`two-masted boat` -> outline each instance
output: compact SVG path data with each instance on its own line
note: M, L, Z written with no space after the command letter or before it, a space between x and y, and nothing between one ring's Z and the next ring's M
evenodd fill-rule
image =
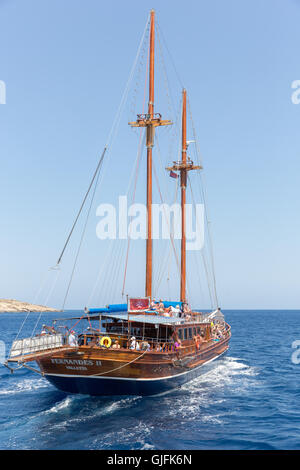
M66 392L96 395L152 395L167 392L196 377L202 372L203 366L218 358L227 351L231 334L220 308L204 313L189 307L186 291L186 224L185 213L187 176L190 171L201 170L187 157L186 90L182 91L182 120L181 125L182 137L181 160L175 162L167 170L180 177L181 195L181 255L180 278L180 300L155 302L152 293L152 252L153 248L152 227L152 157L155 127L172 124L154 112L154 57L155 13L151 10L150 19L149 58L149 97L147 114L138 115L137 120L130 123L131 126L145 128L147 153L147 221L145 294L143 298L128 297L125 304L110 304L103 308L85 309L84 315L67 319L71 325L66 327L66 318L55 319L51 326L45 324L41 333L29 338L17 339L13 342L6 366L13 371L15 363L18 367L26 367L42 375L57 388ZM32 365L33 360L38 365L38 369ZM79 324L82 328L78 333Z

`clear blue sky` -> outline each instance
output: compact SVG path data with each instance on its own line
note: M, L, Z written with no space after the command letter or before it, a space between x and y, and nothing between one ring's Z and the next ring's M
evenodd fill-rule
M0 104L0 156L1 166L0 297L32 301L47 268L54 265L109 133L150 9L155 8L158 21L181 78L188 92L205 167L206 188L213 235L216 273L220 304L224 308L299 308L299 240L300 106L291 103L292 82L300 78L300 0L185 0L144 1L56 0L0 0L0 79L6 83L6 105ZM97 271L92 262L99 263L102 248L95 234L97 219L93 209L90 222L91 243L76 275L76 289L71 291L67 307L84 307ZM126 114L120 136L121 142L109 158L116 172L114 184L122 186L121 166L135 158L137 139L133 139ZM65 288L57 287L49 303L59 307ZM132 270L128 276L132 294L136 274ZM70 269L71 255L76 247L68 251L65 269ZM99 195L96 202L111 202L108 197ZM201 305L202 301L197 292L192 299ZM143 252L137 250L136 263ZM142 103L137 102L137 111L141 111ZM170 77L175 72L169 67Z

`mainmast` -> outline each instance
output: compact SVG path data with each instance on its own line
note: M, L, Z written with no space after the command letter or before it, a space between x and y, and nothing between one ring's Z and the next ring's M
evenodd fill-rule
M181 199L181 261L180 284L180 302L186 302L187 298L186 297L186 214L185 210L186 204L187 171L201 169L201 166L195 166L187 155L187 121L186 105L187 97L186 90L183 88L182 95L182 157L181 161L173 162L174 166L166 168L169 171L180 171Z
M154 144L154 133L155 127L172 124L172 122L167 120L163 121L160 114L154 114L154 75L155 53L155 11L151 9L150 18L150 33L149 56L149 89L148 114L137 115L137 121L128 123L133 127L146 127L147 129L146 139L147 157L147 229L146 252L146 272L145 293L146 297L152 297L152 253L153 249L152 232L152 151Z
M187 171L185 167L187 158L186 127L186 91L184 88L183 92L182 105L182 163L184 168L180 171L181 183L181 216L182 222L181 227L182 231L181 236L181 270L180 293L180 300L185 303L186 299L186 222L185 213L186 197L187 175Z
M147 137L146 141L147 153L147 229L146 252L146 272L145 293L146 297L152 297L152 253L153 249L152 234L152 149L154 144L153 139L154 130L152 125L150 122L147 128ZM155 36L155 13L153 9L151 12L150 34L149 75L149 90L148 113L149 118L153 120L154 106L154 58Z

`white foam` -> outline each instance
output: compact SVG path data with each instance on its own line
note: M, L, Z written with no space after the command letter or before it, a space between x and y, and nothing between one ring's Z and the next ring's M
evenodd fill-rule
M65 409L72 406L77 399L85 399L84 407L83 405L80 410L76 412L74 416L68 416L68 419L53 425L52 428L65 428L79 423L82 424L89 421L94 420L102 416L111 415L121 409L129 407L142 397L131 397L114 401L112 402L106 403L102 401L97 401L87 395L83 396L73 395L67 397L61 402L58 403L53 407L42 413L58 413L60 412L64 414Z
M69 407L72 401L72 397L68 396L60 402L56 404L48 410L46 410L41 414L57 413L66 408Z
M94 439L94 440L89 448L95 449L100 447L104 449L109 447L116 442L120 445L120 444L124 445L129 449L134 449L138 443L139 449L147 450L148 449L154 449L154 446L147 442L149 439L149 435L155 430L154 426L148 426L145 422L139 421L138 423L130 428L126 427L121 428L120 430L103 435L99 438Z
M249 366L241 361L239 358L227 357L215 363L213 368L209 371L199 376L195 379L183 385L178 395L171 397L165 397L165 407L169 409L168 414L171 418L179 419L183 422L195 420L201 421L205 423L209 422L213 424L219 425L223 423L223 417L219 414L210 411L211 409L222 403L226 400L226 388L230 387L230 393L243 393L247 391L249 386L254 386L253 377L259 374L256 368Z
M11 395L28 391L36 390L42 388L50 388L49 384L45 379L41 378L39 379L25 379L15 384L14 388L0 390L0 395Z
M206 385L211 385L215 387L221 387L225 385L228 385L234 382L237 383L237 376L243 377L244 376L254 376L258 375L258 371L256 368L240 362L239 363L240 359L232 357L223 358L223 359L216 363L213 369L201 375L192 381L184 385L182 388L186 390L191 391L196 388L198 389L199 385L205 386Z

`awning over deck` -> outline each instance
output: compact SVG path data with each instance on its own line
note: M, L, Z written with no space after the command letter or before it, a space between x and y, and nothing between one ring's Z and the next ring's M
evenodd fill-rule
M177 317L166 317L159 315L148 315L138 314L134 315L130 314L129 315L122 313L105 313L100 316L103 318L107 317L108 318L125 321L129 320L130 322L145 323L151 324L168 325L180 324L185 323L185 319Z
M79 320L98 321L105 318L126 321L134 322L151 324L168 325L181 324L186 323L185 318L173 317L165 317L160 315L144 314L130 314L120 311L122 312L113 312L109 313L105 312L91 315L84 315L80 317L62 318L58 318L54 320L55 322L62 321L66 322L68 320Z

